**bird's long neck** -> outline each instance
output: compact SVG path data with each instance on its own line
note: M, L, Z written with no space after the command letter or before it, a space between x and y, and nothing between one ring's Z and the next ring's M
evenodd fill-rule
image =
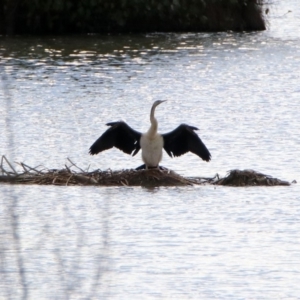
M150 119L151 125L148 131L148 136L153 137L156 135L158 127L158 123L154 115L156 106L152 106L150 114Z

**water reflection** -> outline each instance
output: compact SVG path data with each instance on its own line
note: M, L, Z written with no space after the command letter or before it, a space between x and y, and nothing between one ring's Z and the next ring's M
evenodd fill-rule
M122 60L128 58L141 57L148 58L152 56L164 56L161 54L176 55L180 51L180 55L184 56L187 53L196 53L202 50L223 49L226 44L231 50L239 47L240 43L253 45L259 35L264 35L257 33L246 33L242 35L234 33L222 33L206 34L201 33L197 34L157 34L121 36L81 36L58 38L44 38L40 41L28 38L24 39L20 38L16 40L9 38L2 40L2 47L3 57L9 59L15 56L19 58L25 57L28 64L30 63L30 58L40 59L45 58L49 61L54 61L62 59L66 61L70 60L82 60L93 61L100 58L105 59L113 59Z

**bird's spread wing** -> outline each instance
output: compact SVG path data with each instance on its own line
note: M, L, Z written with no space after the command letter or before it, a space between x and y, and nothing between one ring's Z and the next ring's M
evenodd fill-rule
M164 148L170 157L176 156L180 156L190 151L191 152L197 155L206 161L210 161L211 157L210 153L198 135L193 131L199 129L185 124L182 124L174 130L168 133L162 135L164 142Z
M90 148L89 153L92 155L97 154L102 151L115 147L128 154L132 154L133 156L139 152L140 148L140 141L141 133L136 131L129 126L124 122L112 122L105 125L110 126L94 143Z

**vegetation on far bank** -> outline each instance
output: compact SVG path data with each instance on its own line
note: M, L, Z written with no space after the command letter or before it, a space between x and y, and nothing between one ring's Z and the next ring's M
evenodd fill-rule
M198 31L225 31L229 30L238 31L265 30L266 26L263 10L264 0L109 0L14 0L3 0L0 5L0 34L55 34L88 33L129 32L151 32L155 31L162 32Z

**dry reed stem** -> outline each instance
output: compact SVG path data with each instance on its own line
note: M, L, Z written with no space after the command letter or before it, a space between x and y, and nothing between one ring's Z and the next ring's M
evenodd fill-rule
M7 156L2 156L2 159L1 163L2 165L4 159L6 162L13 171L14 174L17 174L16 170L14 168L10 163L6 157Z

